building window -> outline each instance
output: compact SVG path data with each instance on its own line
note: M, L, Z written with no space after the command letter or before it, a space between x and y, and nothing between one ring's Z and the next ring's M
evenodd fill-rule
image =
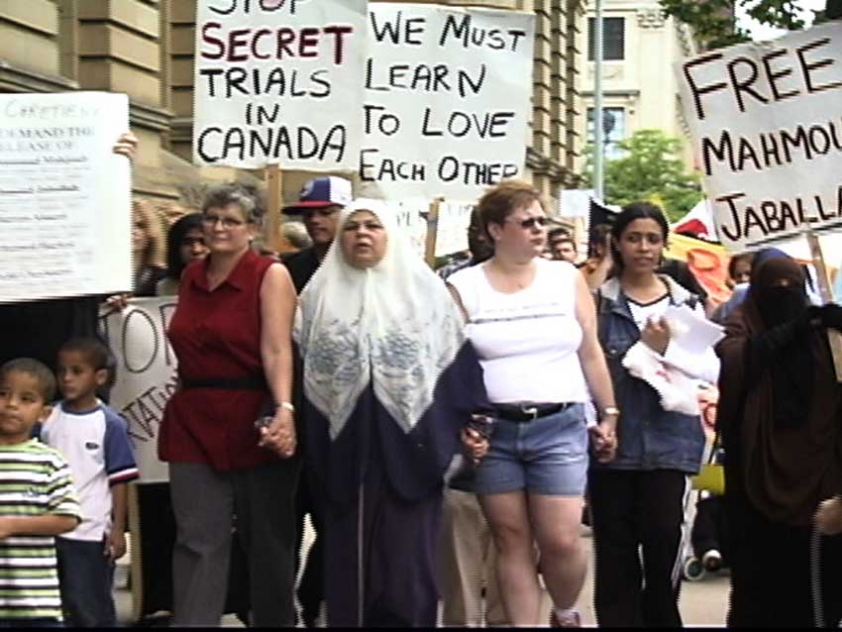
M603 19L603 59L607 61L618 60L624 60L624 27L625 19L621 17L608 17ZM595 18L589 18L588 27L588 60L593 61L595 57L595 30L596 24Z
M625 113L623 107L607 107L603 109L603 141L605 148L604 154L607 159L613 159L622 158L624 153L619 146L619 142L625 138ZM590 144L595 143L594 115L595 111L594 108L588 108L587 117L587 137Z

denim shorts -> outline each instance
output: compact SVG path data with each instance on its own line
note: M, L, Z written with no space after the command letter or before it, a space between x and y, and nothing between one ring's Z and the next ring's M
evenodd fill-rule
M496 418L488 452L476 469L475 493L480 494L496 494L522 490L539 495L580 496L584 494L588 467L588 440L584 404L573 404L558 413L521 423Z

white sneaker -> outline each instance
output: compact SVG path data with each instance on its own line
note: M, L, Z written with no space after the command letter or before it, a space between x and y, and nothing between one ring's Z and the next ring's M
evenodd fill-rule
M715 572L721 569L722 565L722 557L719 551L715 549L713 549L703 554L702 563L705 569L712 572Z

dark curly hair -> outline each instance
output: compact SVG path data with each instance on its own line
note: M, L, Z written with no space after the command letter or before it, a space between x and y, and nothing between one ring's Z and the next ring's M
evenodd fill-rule
M185 265L181 257L181 251L180 247L183 240L190 231L195 229L202 230L202 213L191 213L183 216L173 223L168 232L167 237L167 277L178 281L180 278Z

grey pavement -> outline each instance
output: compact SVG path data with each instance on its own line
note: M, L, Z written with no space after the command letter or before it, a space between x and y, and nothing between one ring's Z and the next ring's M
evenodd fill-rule
M714 576L710 576L696 582L685 581L682 586L679 606L686 626L724 626L727 608L729 580L726 573ZM587 535L583 539L591 560L587 579L578 603L584 626L593 627L595 623L592 597L593 593L592 558L591 538ZM119 620L123 623L129 623L131 614L131 593L124 588L118 587L123 585L127 561L123 562L117 575L118 588L114 591ZM241 627L234 616L226 616L221 623L226 627ZM308 528L305 534L304 546L307 550L312 542L312 531Z

